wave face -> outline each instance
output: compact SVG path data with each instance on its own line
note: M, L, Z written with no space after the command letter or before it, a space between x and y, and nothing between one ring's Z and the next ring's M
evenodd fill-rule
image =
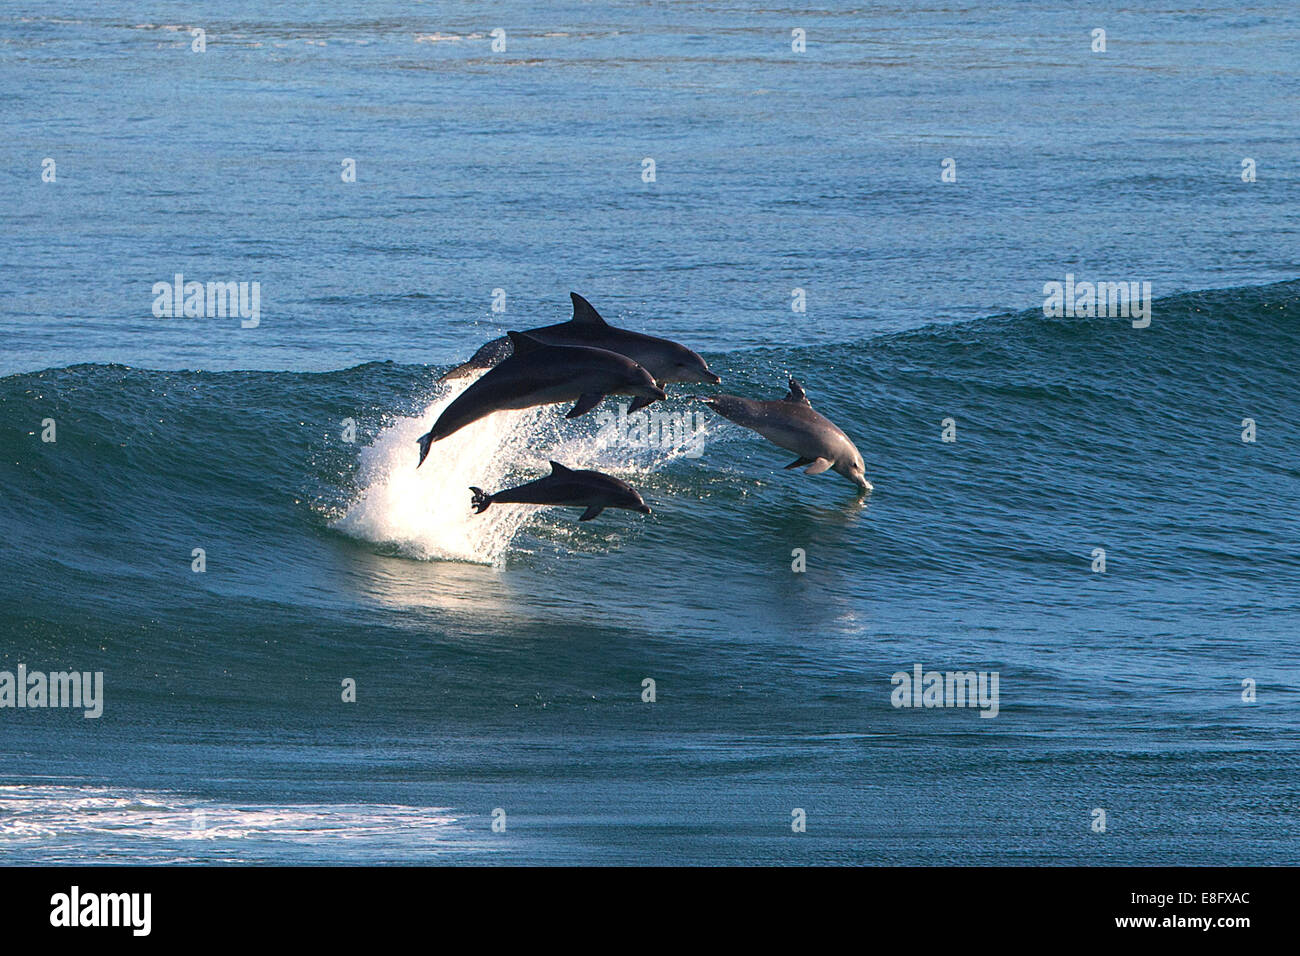
M510 798L537 815L560 812L538 795L561 793L585 829L568 850L532 845L520 858L630 859L600 836L598 799L638 799L625 782L659 774L682 785L682 813L706 813L715 787L750 792L724 768L730 739L768 771L753 799L802 779L792 768L829 759L830 772L915 794L937 746L888 703L888 674L917 662L1001 669L1004 711L979 732L1048 762L1069 782L1093 772L1099 739L1133 754L1157 747L1172 725L1185 729L1185 766L1161 768L1176 824L1125 860L1154 862L1181 846L1187 860L1300 861L1270 837L1269 807L1283 807L1284 743L1296 734L1294 640L1300 590L1300 473L1292 433L1300 416L1300 282L1184 295L1156 301L1150 328L1134 330L1125 319L1049 319L1034 311L823 346L706 355L730 392L778 397L790 373L860 447L876 490L861 504L843 479L781 471L790 455L707 413L699 457L681 447L632 450L554 408L494 416L439 444L418 471L416 439L455 394L429 368L376 363L329 373L153 371L91 364L0 378L0 665L105 671L105 717L9 711L2 715L26 743L13 786L101 780L225 806L490 807ZM572 510L497 507L473 516L468 485L494 489L544 473L549 459L621 473L643 492L653 516L611 512L580 526ZM720 824L697 848L673 842L670 858L745 859L745 840ZM579 738L596 764L574 774L529 748ZM995 797L987 813L1050 812L1061 792L1026 781L1022 811ZM985 838L964 836L973 862L1005 860L1006 820ZM1203 844L1191 822L1221 780L1223 814ZM1227 782L1262 760L1256 802L1245 808ZM656 674L664 693L653 721L639 705L641 679ZM880 763L870 741L882 736L915 761ZM1254 711L1238 701L1242 676L1268 689ZM1048 850L1086 861L1091 852L1039 834ZM358 704L339 714L342 679L358 681ZM640 805L640 821L677 821L670 807ZM190 774L197 747L214 783L198 786ZM941 733L975 733L948 715L928 726ZM482 789L481 768L504 766L497 789ZM943 858L941 827L916 853ZM882 852L856 829L841 845ZM807 551L808 572L790 573L793 549ZM1097 547L1107 550L1106 574L1089 570ZM957 441L941 442L944 418L955 420ZM1243 419L1255 420L1256 442L1242 442ZM679 388L669 408L696 408ZM19 849L0 829L0 856Z
M428 462L417 471L417 439L470 380L439 386L423 367L374 363L332 373L150 371L118 366L79 366L0 378L8 527L30 543L22 566L71 571L141 572L122 551L127 544L149 549L246 531L262 546L244 559L273 566L276 550L302 535L338 533L415 558L502 564L537 510L500 508L475 517L468 507L468 483L495 488L548 471L547 460L647 476L677 462L686 491L712 487L729 474L736 489L780 488L782 494L832 501L843 497L833 476L814 483L765 471L781 455L679 395L666 406L698 415L710 451L636 448L610 441L588 418L566 423L559 407L493 415L436 444ZM802 378L816 406L844 425L864 452L869 474L891 498L934 484L940 506L971 514L973 499L1004 510L1001 516L1093 505L1122 492L1141 501L1225 493L1236 482L1294 478L1284 459L1272 458L1295 413L1296 283L1203 293L1162 300L1150 329L1134 330L1123 319L1047 319L1036 311L894 334L833 346L764 349L710 358L727 370L725 390L778 397L789 374ZM958 442L935 450L944 417L957 422ZM1255 418L1261 438L1253 445L1239 441L1242 418ZM42 442L44 420L54 419L56 442ZM56 526L70 530L73 541L43 531ZM355 440L343 438L349 421L355 422ZM1290 489L1268 486L1285 500ZM935 483L935 466L950 482Z
M332 373L147 371L117 366L83 366L8 377L2 381L7 528L26 548L8 551L19 580L50 582L83 574L125 582L153 574L164 551L239 544L241 566L270 570L306 540L344 535L390 554L503 566L560 537L581 549L594 543L561 512L506 506L476 516L469 507L469 484L494 490L547 472L549 459L664 482L663 495L707 498L673 533L690 535L719 521L740 530L752 495L776 510L793 501L843 504L844 490L832 475L815 482L769 470L784 454L679 396L665 407L697 415L710 448L696 459L681 445L655 451L612 442L587 418L567 423L559 407L493 415L434 445L429 461L417 471L417 438L466 384L438 385L424 368L378 363ZM1283 438L1296 416L1294 283L1163 299L1152 327L1136 331L1123 319L1048 319L1034 312L890 335L832 347L766 349L711 359L727 370L725 388L749 395L780 396L789 373L802 378L815 404L855 436L879 492L869 502L907 500L922 488L928 497L916 507L952 515L943 537L921 550L887 539L890 564L950 568L989 551L990 542L1018 532L1041 545L1060 529L1048 516L1098 527L1141 520L1145 539L1173 533L1178 545L1152 555L1156 569L1178 574L1181 552L1195 544L1256 569L1265 542L1286 560L1289 513L1275 506L1295 494ZM1260 509L1240 513L1240 530L1254 526L1262 538L1238 552L1237 537L1172 515L1195 505L1227 508L1245 488ZM1245 418L1256 420L1259 438L1253 445L1239 440ZM941 421L952 417L958 441L940 443ZM637 525L614 518L617 542ZM56 442L41 441L46 419L54 419Z

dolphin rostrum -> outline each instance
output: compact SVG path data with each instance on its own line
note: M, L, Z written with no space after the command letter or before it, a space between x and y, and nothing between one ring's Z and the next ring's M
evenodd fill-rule
M606 322L584 297L571 292L574 309L573 319L566 322L530 330L526 334L547 344L581 346L605 349L624 355L646 368L661 386L672 383L718 384L721 379L710 370L702 357L690 349L669 340L613 327ZM477 368L493 366L510 354L511 342L506 338L492 340L479 349L470 360L446 373L441 380L464 376Z
M509 332L513 348L512 355L478 379L445 408L431 430L419 439L421 465L427 456L431 444L496 411L573 401L577 402L565 417L575 418L591 410L608 394L624 394L636 397L629 410L637 410L667 395L654 381L649 372L625 356L598 348L545 345L525 333Z
M852 481L863 494L874 487L865 479L863 459L854 445L842 430L812 408L803 388L791 377L789 393L782 400L760 401L724 394L702 400L721 416L755 431L776 445L796 453L799 457L787 466L787 470L807 465L806 474L815 475L831 469Z
M519 486L502 490L490 495L479 488L471 486L472 505L477 513L481 513L494 503L516 503L561 506L577 506L586 508L578 521L592 520L606 508L619 508L650 514L651 510L636 491L627 483L617 478L592 470L574 470L551 460L552 474Z

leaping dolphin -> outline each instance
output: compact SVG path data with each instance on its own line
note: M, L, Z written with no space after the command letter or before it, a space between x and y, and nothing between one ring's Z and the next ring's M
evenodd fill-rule
M709 369L704 359L692 350L669 340L610 326L584 297L571 292L574 309L573 319L566 322L530 330L526 334L547 344L581 346L605 349L624 355L646 368L661 386L671 383L719 384L720 378ZM461 377L479 368L494 366L510 354L511 345L508 338L493 339L479 349L470 360L446 373L441 380Z
M471 486L472 504L476 513L481 513L494 503L519 503L543 505L585 507L578 521L586 521L595 518L606 508L621 508L650 515L651 511L637 491L621 479L592 470L574 470L551 460L552 473L539 479L489 495L480 488Z
M799 457L787 466L786 470L806 466L805 474L816 475L830 469L852 481L863 494L874 488L865 477L863 459L852 442L841 429L813 409L803 389L793 377L789 382L790 390L783 400L761 401L724 394L703 399L715 412L732 421L755 431L776 445L796 453Z
M419 467L427 456L431 444L496 411L531 407L572 401L576 403L565 417L575 418L591 410L608 394L624 394L636 397L629 410L637 410L667 395L654 381L649 372L625 356L598 348L546 345L524 333L508 332L514 349L512 355L478 379L444 409L431 430L419 439L420 451Z
M494 367L512 354L512 347L508 335L491 340L479 348L470 359L443 374L438 381L444 382L468 376L483 369Z

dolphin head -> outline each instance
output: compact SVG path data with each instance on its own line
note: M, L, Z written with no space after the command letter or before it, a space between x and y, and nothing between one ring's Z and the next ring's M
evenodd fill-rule
M873 486L865 477L865 466L863 460L857 450L853 449L851 455L837 461L833 467L834 471L849 479L858 487L860 493L864 494L873 490Z
M666 368L662 369L661 381L700 384L720 384L721 378L711 371L702 357L690 349L677 345L667 357Z
M666 399L666 392L659 385L651 374L642 366L634 363L630 373L626 393L646 401L642 404L638 403L638 407L643 407L653 401Z
M646 505L640 494L630 485L620 480L614 479L612 483L614 485L608 498L608 507L620 508L637 512L643 514L652 514L650 507Z

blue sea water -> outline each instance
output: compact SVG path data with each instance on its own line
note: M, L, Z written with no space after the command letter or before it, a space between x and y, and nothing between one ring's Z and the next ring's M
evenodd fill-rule
M0 669L103 671L105 712L0 708L0 862L1298 864L1300 621L1300 381L1298 13L1291 4L1073 11L1016 3L800 8L750 4L329 3L3 6L0 24ZM569 290L583 292L611 321L696 347L735 394L779 398L791 374L859 446L876 490L861 502L843 479L781 470L792 456L705 411L691 397L716 388L673 385L668 407L703 421L702 448L628 448L552 408L496 417L443 444L417 473L415 440L456 391L435 380L490 337L567 318ZM469 509L469 484L501 486L538 475L555 459L619 473L642 491L654 515ZM1043 284L1066 278L1150 282L1156 300L1146 329L1125 318L1044 317ZM174 277L260 283L260 320L155 317L153 285ZM997 672L999 711L893 707L891 674L923 669Z

